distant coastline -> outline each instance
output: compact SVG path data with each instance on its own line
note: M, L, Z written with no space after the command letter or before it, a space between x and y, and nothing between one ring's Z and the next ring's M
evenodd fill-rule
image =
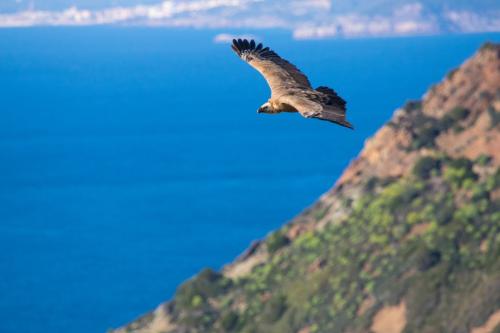
M107 4L88 9L85 4L53 8L19 5L16 9L5 12L0 11L0 28L42 26L77 26L116 25L185 28L260 30L271 29L283 29L291 32L294 38L299 40L344 37L372 37L434 35L449 33L479 33L500 31L500 6L493 4L478 7L472 6L456 5L452 0L436 6L426 1L405 4L389 2L372 8L369 4L356 3L356 7L343 5L339 9L334 2L327 0L305 1L290 1L285 4L252 0L180 1L176 0L128 6Z

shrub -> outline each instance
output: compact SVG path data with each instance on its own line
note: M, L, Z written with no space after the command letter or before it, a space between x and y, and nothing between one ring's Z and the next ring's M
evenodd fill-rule
M230 280L226 278L221 274L207 268L202 271L194 278L186 282L182 285L179 288L176 295L176 299L179 303L191 308L195 308L201 306L209 297L213 297L222 293L231 285Z
M484 184L480 184L474 183L472 188L471 190L472 194L472 198L475 203L484 199L489 200L490 197L485 185Z
M458 68L456 68L452 69L447 75L447 77L450 81L452 79L457 72L458 70Z
M435 216L437 223L442 226L448 224L452 220L455 209L453 203L443 203L437 211L436 210Z
M477 205L472 203L467 203L469 204L465 204L457 209L454 213L453 218L458 221L464 223L469 223L479 216L480 214L479 209Z
M232 331L236 326L238 322L239 318L238 314L233 311L230 311L230 312L224 315L221 320L221 324L224 330L227 331Z
M287 308L286 301L286 297L282 295L278 295L271 298L267 303L264 308L263 315L264 320L269 323L275 322L280 319L282 315L283 315Z
M366 182L364 186L364 190L368 192L373 192L373 191L376 187L379 181L380 180L376 177L372 177L370 178L369 178L367 182Z
M202 305L203 303L203 299L200 295L196 295L192 297L191 302L191 306L194 308L196 308Z
M440 160L434 158L429 156L425 156L427 157L423 157L419 160L418 160L413 169L413 174L420 179L428 179L430 176L432 171L440 168L441 164Z
M457 132L463 130L459 123L467 117L471 113L468 109L461 107L456 107L447 113L440 119L437 122L437 126L440 131L447 131L452 128Z
M461 159L452 160L447 164L449 164L444 173L444 177L452 184L456 186L461 187L467 179L473 180L477 180L477 176L473 170L473 163L469 160L465 158L459 158Z
M487 111L488 111L488 115L490 116L490 128L493 128L497 126L500 122L500 112L497 112L493 107L489 107Z
M496 44L488 41L489 42L485 42L480 48L480 51L484 51L489 50L495 51L496 49Z
M454 120L448 115L450 114L446 114L439 122L439 126L441 130L446 131L450 128L455 124Z
M328 207L318 207L313 210L313 215L315 220L318 221L325 217L328 212Z
M500 186L500 168L498 168L494 175L488 177L486 181L486 189L489 191L491 191L496 188Z
M484 154L482 154L477 158L475 162L479 165L481 166L485 166L491 163L492 159L492 157L488 155Z
M418 197L420 193L418 186L415 186L415 184L411 184L398 182L388 186L383 190L378 198L374 200L371 206L377 207L378 202L385 207L392 209L398 209L409 203Z
M470 110L466 108L462 107L456 107L450 112L445 116L448 116L455 121L459 121L463 120L470 114Z
M439 251L431 250L425 250L420 253L418 260L418 269L421 271L425 271L437 265L441 260L441 254Z
M466 158L457 158L459 159L450 160L448 163L450 167L457 168L464 168L468 170L472 170L473 164L474 163Z
M422 108L422 101L418 100L412 100L407 102L403 108L407 111L409 112L421 110Z
M274 253L275 252L281 248L289 244L291 242L290 241L287 236L278 231L276 231L269 236L267 240L267 248L270 253Z
M435 143L435 139L440 133L440 127L435 123L431 121L418 131L417 132L417 136L414 142L414 147L418 149L426 147L429 148L434 147Z
M407 224L411 226L419 223L423 221L422 220L421 215L415 212L409 212L407 215L406 220Z

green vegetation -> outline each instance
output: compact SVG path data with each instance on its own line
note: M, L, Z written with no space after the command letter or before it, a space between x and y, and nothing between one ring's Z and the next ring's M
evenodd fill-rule
M490 128L493 128L499 125L500 123L500 112L496 111L493 106L490 106L487 111L490 118Z
M420 100L410 100L412 101L408 101L403 108L409 112L417 111L421 111L422 107L422 101Z
M440 131L446 131L452 128L455 132L459 132L463 130L460 124L460 122L466 118L470 113L470 112L467 108L457 107L445 114L445 116L437 122L437 126Z
M276 295L278 296L273 296L270 300L266 302L262 315L265 322L269 323L273 323L280 319L283 314L286 310L287 306L286 305L286 297L282 295Z
M500 123L500 112L495 109L495 101L500 98L500 90L486 79L487 86L478 83L485 71L498 67L497 58L488 56L477 57L458 70L451 71L447 77L452 80L432 87L424 101L409 101L386 126L385 130L353 165L334 189L290 224L274 232L249 250L242 261L237 261L227 272L232 279L210 270L205 270L179 288L173 301L164 306L169 320L175 327L171 333L317 333L370 332L376 314L386 306L404 304L406 324L402 333L438 332L447 333L468 332L484 323L500 305L500 170L496 156L481 155L474 160L447 156L467 155L474 149L485 152L492 151L495 131ZM150 323L153 315L149 314L129 325L131 332ZM358 170L392 158L398 165L392 170L393 164L377 165L371 170ZM486 42L481 51L499 51L498 45ZM443 109L458 103L469 106L472 110L462 107ZM467 80L467 76L474 77L470 84L457 81ZM496 327L493 332L500 333L500 327ZM394 138L390 145L381 146Z
M296 332L307 326L314 332L367 331L376 312L383 306L406 301L408 322L405 332L422 332L426 331L455 332L482 324L500 302L500 285L500 235L500 202L491 200L491 192L499 189L500 171L479 177L474 170L489 163L485 157L476 160L424 157L415 164L412 175L402 179L372 179L365 185L371 189L354 202L350 215L342 221L333 221L320 230L305 232L292 241L285 236L286 227L271 234L265 242L270 258L263 264L256 266L246 277L231 281L216 272L206 270L180 287L174 302L176 320L190 329L185 332L216 332L269 333ZM359 315L361 305L366 298L373 298L374 304ZM324 207L318 207L310 216L325 216ZM464 302L472 298L475 302Z
M239 318L238 314L232 311L230 311L224 315L221 320L222 328L226 331L231 331L236 328L237 323Z
M230 286L231 282L220 274L210 269L205 269L194 278L181 285L176 294L176 301L181 305L190 308L198 308L205 304L208 298L216 296L222 293Z
M492 157L488 155L483 154L476 159L475 163L476 163L480 166L485 166L490 164L492 160Z
M477 175L473 171L473 162L463 158L456 160L452 160L444 171L444 177L452 186L457 187L461 187L465 184L471 184L477 179Z
M268 250L271 254L275 252L281 248L289 244L289 240L282 232L278 231L276 231L269 236L266 242Z
M498 48L496 44L488 41L489 42L485 42L480 48L480 51L495 50Z
M423 180L424 179L428 179L433 171L437 171L439 170L441 165L441 161L435 158L428 156L421 158L415 165L413 169L413 174L418 178Z
M414 137L411 149L430 148L435 147L435 139L441 134L450 130L452 130L456 133L461 132L463 129L462 122L469 116L470 112L467 108L457 107L448 112L441 118L435 118L425 115L416 104L408 104L404 107L409 113L411 120L414 125ZM420 112L415 112L416 109Z
M449 72L448 71L447 78L448 80L452 80L455 74L458 72L459 68L454 68L454 69Z

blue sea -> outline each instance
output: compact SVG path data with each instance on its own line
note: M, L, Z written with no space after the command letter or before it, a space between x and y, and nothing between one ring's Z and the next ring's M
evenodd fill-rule
M299 213L333 185L337 177L360 150L364 141L389 119L394 110L408 100L419 98L430 86L472 54L485 40L500 40L500 34L380 39L296 41L283 31L253 32L309 75L314 85L330 85L348 101L348 118L356 127L355 132L326 122L304 119L295 114L257 115L256 110L269 96L268 86L258 73L237 58L226 44L214 44L213 37L221 31L105 27L89 28L0 29L0 333L104 332L109 328L122 325L171 297L179 284L206 266L218 269L241 253L253 239L260 239Z

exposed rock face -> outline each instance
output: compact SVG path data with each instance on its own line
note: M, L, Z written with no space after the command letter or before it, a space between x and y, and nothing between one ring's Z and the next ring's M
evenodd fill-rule
M500 302L500 193L500 45L486 44L470 59L427 93L421 101L414 101L396 111L391 121L369 139L357 159L347 168L334 187L314 205L267 239L256 243L236 261L224 268L222 274L205 271L180 287L174 300L115 332L153 333L182 332L400 332L492 332L498 325Z
M436 138L437 149L451 156L463 156L474 159L483 154L487 154L493 157L496 163L500 163L500 132L494 127L488 109L493 108L496 112L500 111L499 89L500 85L499 52L498 48L493 46L484 46L483 50L467 61L458 69L451 72L445 80L431 89L424 97L421 103L417 102L402 109L397 110L391 122L379 130L366 144L360 155L341 177L338 184L355 184L374 176L381 178L390 177L399 177L411 171L411 167L418 157L430 153L425 149L410 149L416 135L414 129L415 123L411 114L413 108L421 108L421 112L425 115L432 118L441 118L446 114L458 107L469 110L470 114L458 124L466 129L459 132L455 131L447 131L439 134Z

